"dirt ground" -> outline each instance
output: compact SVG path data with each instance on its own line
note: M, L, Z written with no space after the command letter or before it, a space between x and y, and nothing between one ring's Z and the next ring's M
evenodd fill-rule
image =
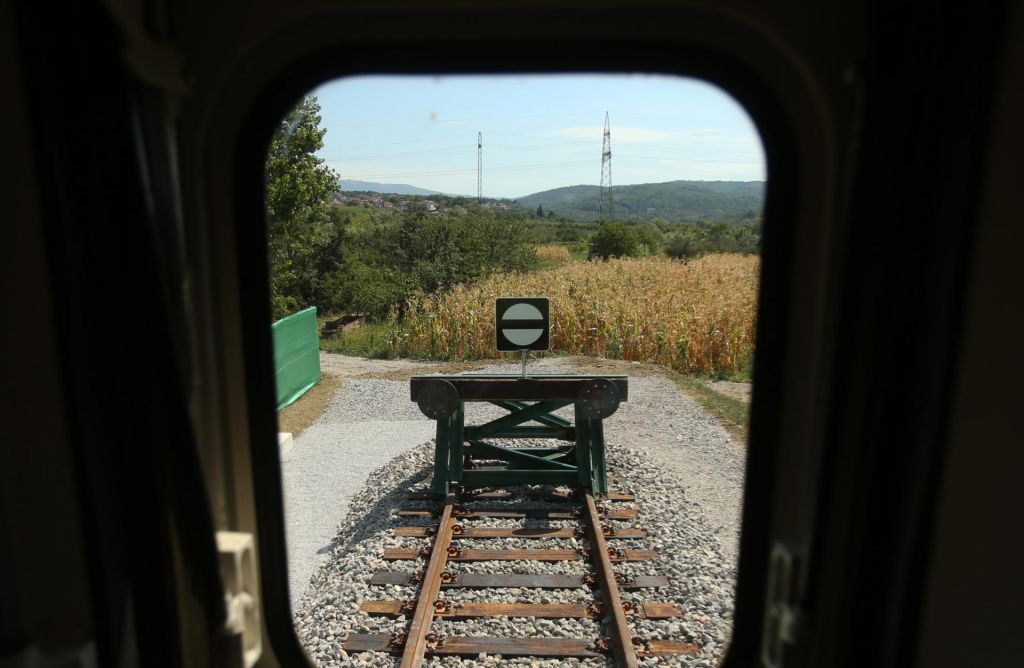
M341 380L337 375L322 371L320 383L312 388L308 392L293 403L278 412L278 431L292 433L293 437L297 437L325 411L335 393L341 387Z
M493 361L452 362L446 363L405 360L375 360L321 352L321 382L292 404L278 412L278 431L292 433L296 438L323 414L331 400L346 378L376 378L394 380L407 380L414 375L428 373L459 373L487 366Z
M748 404L751 399L752 389L750 383L745 383L729 381L709 381L708 385L715 390L721 393L738 399Z
M296 438L325 411L335 393L347 377L374 378L390 380L407 380L414 375L430 373L456 374L473 371L497 363L515 362L514 358L452 362L435 362L399 359L393 360L375 360L321 352L322 381L301 398L278 413L279 431L292 433ZM547 360L556 360L560 364L571 364L582 374L625 374L633 376L664 376L672 373L660 365L617 360L575 356L549 356L533 361L541 371ZM709 381L699 380L700 384L718 393L749 403L751 395L751 384L728 381Z

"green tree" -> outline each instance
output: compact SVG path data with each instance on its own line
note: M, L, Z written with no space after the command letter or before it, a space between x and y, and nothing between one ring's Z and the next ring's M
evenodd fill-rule
M590 240L596 254L605 259L612 257L624 257L636 255L638 247L638 240L632 229L619 222L611 221L601 221L599 225L598 231Z
M331 223L328 213L330 196L337 188L338 175L314 154L322 147L326 130L321 128L320 107L315 97L306 97L283 118L272 138L266 161L266 210L269 232L268 247L271 270L271 294L274 319L315 303L323 276L321 272L331 270L329 261L325 267L322 256L325 251L340 252L339 240L340 226Z
M386 318L394 306L406 298L415 288L410 277L399 270L382 265L367 266L360 264L356 264L346 270L344 276L351 279L348 283L351 292L349 306L353 312L365 315L374 320L381 320Z
M449 288L460 283L466 283L495 271L522 271L532 268L536 262L535 251L528 241L528 229L513 217L497 215L485 209L476 208L460 213L446 212L439 215L415 214L406 216L400 221L396 232L397 245L393 257L397 264L413 275L418 286L425 291Z
M639 244L643 246L645 254L658 254L662 249L665 243L665 236L656 225L649 223L638 225L636 229L636 234Z
M732 252L750 254L756 254L760 251L761 231L761 224L759 220L746 220L740 223L729 223L718 221L702 221L692 224L681 225L665 247L666 254L674 258L684 258L697 257L709 253Z
M700 255L701 251L696 240L692 234L684 233L680 233L670 239L665 249L667 256L677 259L684 259L694 257Z
M544 215L544 210L541 204L538 204L538 206L536 212L536 217L539 218L544 218L545 214Z
M579 224L562 221L558 223L555 232L555 236L556 240L564 242L576 242L582 239L582 235Z

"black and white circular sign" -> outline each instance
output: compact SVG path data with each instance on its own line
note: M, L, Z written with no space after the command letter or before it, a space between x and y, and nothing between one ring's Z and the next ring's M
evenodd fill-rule
M501 297L496 299L496 350L505 352L522 350L545 351L549 349L549 301L547 297Z

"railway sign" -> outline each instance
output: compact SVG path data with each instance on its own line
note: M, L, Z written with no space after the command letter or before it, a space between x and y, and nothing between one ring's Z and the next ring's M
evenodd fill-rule
M549 334L550 330L549 309L549 301L547 297L498 297L496 301L495 317L496 349L501 352L522 351L526 350L541 351L549 350Z

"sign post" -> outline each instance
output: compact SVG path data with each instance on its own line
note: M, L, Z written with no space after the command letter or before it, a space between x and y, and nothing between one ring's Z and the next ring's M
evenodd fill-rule
M549 301L547 297L500 297L496 299L495 316L496 349L500 352L509 352L520 351L522 355L522 377L527 378L527 360L529 351L534 350L545 351L550 349L550 332Z

